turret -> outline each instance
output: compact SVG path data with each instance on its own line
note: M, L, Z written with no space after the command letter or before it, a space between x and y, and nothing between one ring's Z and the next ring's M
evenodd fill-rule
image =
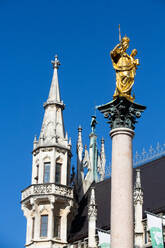
M64 247L67 243L67 218L73 203L73 191L70 187L70 183L71 151L71 141L68 142L68 137L67 132L65 135L63 116L64 105L60 98L60 94L58 78L58 70L60 63L57 56L55 56L55 60L52 61L53 67L53 75L48 98L44 106L45 111L41 130L39 140L35 137L33 144L32 184L22 191L22 208L27 219L27 231L26 246L30 248L36 247L40 248L45 247Z

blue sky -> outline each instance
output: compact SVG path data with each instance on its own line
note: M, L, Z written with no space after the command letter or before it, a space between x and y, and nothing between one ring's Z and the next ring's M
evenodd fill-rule
M120 23L122 36L126 34L131 39L129 52L135 47L138 51L137 57L140 61L140 65L137 71L134 88L136 102L147 106L147 110L136 126L136 134L134 140L134 150L141 151L144 146L147 150L151 143L154 147L158 140L162 145L165 141L164 132L164 119L165 81L164 77L165 41L164 29L165 25L165 0L128 1L88 0L63 0L59 1L53 0L18 1L0 0L0 79L1 85L0 96L1 120L0 124L1 136L1 173L0 188L1 192L0 219L0 248L23 248L25 241L26 222L21 211L20 200L21 195L20 191L30 184L31 176L31 154L34 135L39 134L43 116L43 104L47 98L52 75L52 67L50 62L57 53L62 64L59 70L59 79L62 98L66 106L64 113L65 127L72 139L73 149L73 165L76 160L75 151L78 125L81 124L83 128L83 144L89 145L90 117L94 112L94 106L102 104L111 100L115 87L115 74L113 70L109 54L118 41L118 24ZM109 127L101 114L97 112L98 126L97 124L98 143L100 143L101 136L105 136L107 161L110 161L111 145L109 134Z

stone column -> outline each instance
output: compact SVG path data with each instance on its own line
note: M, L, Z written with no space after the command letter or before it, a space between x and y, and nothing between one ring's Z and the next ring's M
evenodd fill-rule
M100 112L104 114L104 117L108 119L110 124L111 130L110 135L112 139L112 164L111 187L111 248L133 248L134 244L134 237L133 214L133 193L132 172L133 168L132 161L132 139L134 135L135 124L137 121L136 119L140 117L142 112L144 111L146 107L132 102L128 100L124 97L117 97L116 99L106 104L97 107Z
M50 183L55 183L55 174L56 160L56 152L54 148L52 157L51 161L50 176Z
M36 208L35 211L35 217L34 215L35 219L34 232L34 239L37 240L40 238L40 226L41 222L40 224L41 219L40 215L38 211L38 208Z
M133 196L132 167L132 139L134 135L134 131L130 129L126 128L115 128L110 133L112 140L112 163L111 186L111 246L114 248L118 247L127 248L133 248Z
M49 239L53 239L54 235L54 209L55 197L51 197L50 204L50 210L48 222L48 237Z

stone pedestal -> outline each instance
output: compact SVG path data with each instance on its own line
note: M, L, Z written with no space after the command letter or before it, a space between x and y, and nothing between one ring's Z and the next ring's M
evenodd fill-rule
M111 248L134 248L134 236L133 213L133 190L132 173L133 169L132 162L132 139L134 135L135 124L137 121L136 119L140 117L142 112L144 111L146 107L132 102L123 97L119 97L114 100L106 104L97 107L100 112L104 114L104 117L108 119L111 129L110 135L112 139L112 164L111 187L111 229Z

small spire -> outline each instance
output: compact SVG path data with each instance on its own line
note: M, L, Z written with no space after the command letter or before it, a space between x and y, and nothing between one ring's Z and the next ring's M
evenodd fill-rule
M33 148L34 150L37 146L38 141L37 140L37 136L35 134L33 144Z
M33 143L37 143L37 134L36 136L35 134Z
M54 62L53 59L51 62L53 65L54 70L53 75L53 76L52 80L49 94L47 102L47 103L51 102L50 103L53 101L57 102L61 102L60 97L59 83L58 80L58 73L57 69L59 68L60 63L58 59L58 57L56 54Z
M96 235L96 229L97 213L97 207L95 201L95 189L93 186L91 189L90 200L89 198L88 209L88 247L97 247L97 243L95 233Z
M95 200L95 188L93 187L91 187L91 193L90 198L89 205L96 205Z
M71 140L71 138L69 138L69 145L71 146L72 145Z
M100 177L100 181L103 181L105 177L105 167L106 159L105 152L104 139L102 136L101 140L101 144L100 155L100 166L99 166L98 166ZM97 164L99 165L99 163Z
M44 135L42 131L41 130L40 139L40 145L43 145L44 139Z
M55 60L54 61L52 60L51 62L53 66L53 68L57 68L58 69L60 65L61 65L59 60L58 59L58 55L55 55Z
M136 176L135 189L141 189L142 188L141 185L141 177L140 173L141 173L140 169L136 169Z
M80 146L82 146L82 129L80 125L79 124L78 130L78 134L77 147Z

